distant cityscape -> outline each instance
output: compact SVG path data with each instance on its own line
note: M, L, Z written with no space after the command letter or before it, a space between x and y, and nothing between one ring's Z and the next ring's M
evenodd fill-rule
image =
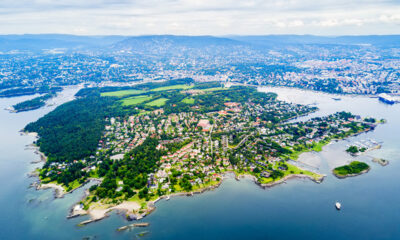
M119 37L111 39L56 35L45 36L38 35L26 36L22 35L18 37L0 36L3 42L15 44L4 44L0 49L0 97L22 95L47 92L42 90L67 85L74 85L83 83L101 86L183 78L191 78L198 82L211 81L218 81L222 83L241 83L255 85L265 85L295 87L332 93L355 94L374 94L387 93L393 95L400 94L400 40L395 43L399 36L351 37L332 38L322 37L296 36L234 37L230 38L167 36ZM40 37L43 46L34 46L35 39ZM61 44L54 44L54 39L63 40ZM46 45L46 40L53 43Z

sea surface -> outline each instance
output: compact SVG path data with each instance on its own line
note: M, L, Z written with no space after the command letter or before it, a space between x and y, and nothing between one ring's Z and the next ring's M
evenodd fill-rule
M76 224L88 218L65 219L69 210L82 196L84 187L60 199L54 199L52 190L36 190L28 186L37 179L27 177L28 173L41 164L31 164L41 158L32 149L27 147L35 138L31 136L22 135L18 132L29 122L34 121L53 109L60 103L70 100L77 89L73 88L64 91L56 100L56 105L33 111L14 114L3 109L9 106L32 97L0 98L0 239L41 239L211 239L400 239L400 105L387 105L379 102L377 98L345 96L340 96L286 88L260 88L259 91L272 91L277 93L280 100L316 106L321 110L308 116L292 121L302 121L313 117L322 116L344 110L360 115L386 119L387 123L377 127L374 131L327 145L318 153L312 152L301 155L299 164L327 175L321 185L305 179L293 179L272 188L262 189L251 181L245 179L238 181L232 178L226 179L218 189L190 197L176 197L158 202L156 211L141 221L150 223L150 227L132 229L131 231L117 232L116 228L129 224L120 214L114 212L107 219L80 228ZM366 162L373 168L367 174L352 178L338 179L331 174L331 169L355 159ZM354 158L345 153L346 145L366 139L371 139L382 143L382 148ZM390 162L388 166L383 167L371 161L373 157L384 158ZM333 207L336 201L342 202L342 210L338 211Z

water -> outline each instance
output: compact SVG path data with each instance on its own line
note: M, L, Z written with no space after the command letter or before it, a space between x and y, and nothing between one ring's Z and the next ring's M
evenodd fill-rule
M82 217L69 220L65 218L69 209L82 196L83 188L61 199L53 200L53 192L49 190L36 191L27 187L35 180L25 175L39 165L29 163L40 158L31 150L25 150L25 146L32 142L33 136L22 136L17 132L30 122L50 111L53 107L17 114L10 114L3 108L30 97L23 97L0 100L0 239L81 239L88 236L98 239L294 239L400 239L400 233L400 190L399 172L400 168L400 105L385 105L372 98L341 96L341 101L332 100L333 95L283 88L259 89L277 92L282 100L305 104L315 104L321 109L310 117L321 116L343 110L362 115L388 119L387 124L378 126L375 131L328 145L319 153L307 153L300 156L300 161L315 167L327 176L322 184L317 184L308 180L291 180L287 183L268 189L262 189L249 180L237 181L233 179L226 179L219 189L191 197L175 197L170 200L157 203L157 210L143 220L152 224L147 228L117 233L115 229L129 223L114 212L110 217L82 228L75 225L87 217ZM383 141L382 149L372 151L359 159L370 164L372 168L370 172L361 176L340 180L335 178L329 171L334 167L354 159L344 152L347 144L367 138ZM371 162L371 157L379 157L389 160L390 164L384 167ZM342 202L342 211L336 211L334 207L335 200ZM147 235L139 238L138 233L148 231ZM72 96L75 90L70 90L65 95ZM294 121L307 120L309 116Z

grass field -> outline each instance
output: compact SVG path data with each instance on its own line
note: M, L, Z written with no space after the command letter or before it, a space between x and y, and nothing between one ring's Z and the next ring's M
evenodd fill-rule
M296 174L307 175L311 177L316 180L321 179L319 178L323 177L322 175L309 171L299 168L297 166L290 164L286 163L286 164L288 168L286 171L283 171L284 175L280 178L275 179L269 178L262 178L261 177L260 182L264 184L266 183L270 183L274 181L277 181L281 179L290 175Z
M193 86L181 84L182 85L176 85L161 87L150 90L153 91L164 91L169 90L184 89L189 89L193 87Z
M160 107L165 105L166 101L170 100L166 98L160 98L158 99L157 99L153 101L146 104L146 105L151 106L153 106Z
M190 104L194 104L195 100L194 98L186 98L182 100L183 103Z
M127 106L139 104L141 103L149 100L153 98L150 96L145 95L143 96L138 96L126 98L122 100L122 104L123 106Z
M130 90L123 90L119 91L107 92L101 93L101 96L118 97L122 97L131 95L135 95L145 93L145 91L132 89Z

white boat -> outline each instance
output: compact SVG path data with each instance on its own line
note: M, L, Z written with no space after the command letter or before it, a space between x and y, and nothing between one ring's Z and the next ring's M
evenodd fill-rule
M339 210L341 209L341 203L337 202L335 204L336 209Z
M166 199L167 201L170 200L170 196L167 196Z

